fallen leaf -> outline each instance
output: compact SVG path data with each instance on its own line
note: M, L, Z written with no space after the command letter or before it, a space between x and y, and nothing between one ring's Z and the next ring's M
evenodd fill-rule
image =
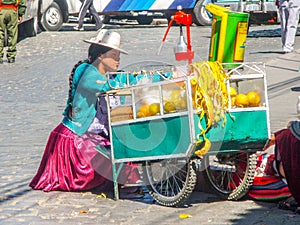
M86 210L80 210L79 213L81 214L85 214L89 212Z
M105 198L106 200L107 197L105 193L101 193L97 195L97 198Z
M193 217L189 214L181 214L180 213L179 218L183 219Z

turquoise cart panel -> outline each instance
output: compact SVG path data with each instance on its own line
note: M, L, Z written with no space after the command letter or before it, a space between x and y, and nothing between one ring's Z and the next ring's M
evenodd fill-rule
M187 116L175 116L177 117L162 118L128 124L125 124L112 126L114 157L116 159L149 157L156 156L163 156L184 153L186 153L191 141L190 140L190 136L188 118Z
M222 121L214 126L208 131L207 136L212 143L211 151L228 150L242 150L255 149L257 150L262 149L269 137L267 111L265 110L259 110L255 111L244 111L227 113L226 116L227 121L224 127L222 125ZM196 114L194 117L196 134L200 132L198 125L199 118ZM205 121L202 119L201 123L205 128Z
M115 159L137 158L150 157L165 156L177 154L187 154L192 144L190 140L194 140L201 131L198 125L199 115L194 114L194 137L190 138L192 130L188 122L188 115L179 116L145 121L128 124L123 124L112 126L114 154ZM266 110L258 110L254 111L246 111L226 113L227 122L222 127L222 121L212 127L206 134L212 144L211 152L238 150L257 150L262 149L269 137L267 122L267 114ZM206 121L203 119L200 124L205 128Z

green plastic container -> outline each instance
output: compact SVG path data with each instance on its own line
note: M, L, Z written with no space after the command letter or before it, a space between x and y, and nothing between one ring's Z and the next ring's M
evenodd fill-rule
M239 13L228 11L224 11L222 16L214 15L212 26L212 31L210 47L209 56L209 61L215 61L217 60L223 63L230 63L239 62L239 63L244 61L244 57L246 41L248 29L248 24L249 14L245 13ZM226 21L221 21L225 19Z

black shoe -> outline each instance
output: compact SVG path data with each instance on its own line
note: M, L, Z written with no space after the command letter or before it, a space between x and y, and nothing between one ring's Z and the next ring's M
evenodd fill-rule
M8 63L15 63L15 59L8 59Z
M286 210L290 210L294 211L295 210L299 207L297 202L294 200L282 200L284 201L280 201L278 204L278 208L281 209Z

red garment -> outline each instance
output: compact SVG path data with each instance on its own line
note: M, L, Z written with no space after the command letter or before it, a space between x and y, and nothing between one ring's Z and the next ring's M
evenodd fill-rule
M0 11L3 9L12 9L16 11L17 12L18 11L18 7L14 4L0 4Z
M274 176L278 175L276 169L275 171L274 166L275 154L270 154L269 156L268 154L266 166L264 172L267 176Z
M264 176L260 177L255 175L253 183L247 195L254 199L264 201L279 201L277 200L288 198L291 194L288 187L286 183L285 184L279 176Z
M39 189L45 191L79 191L86 190L97 187L101 185L107 185L112 179L112 166L111 161L94 149L97 145L109 147L110 143L108 140L98 135L85 134L80 137L67 128L63 124L59 124L51 133L41 162L37 173L29 185L34 189ZM134 183L140 179L139 173L137 167L130 163L128 163L123 165L118 181L120 184L129 183Z
M275 133L275 152L280 154L280 156L288 185L290 191L297 202L300 203L300 141L293 135L289 129L284 129Z

